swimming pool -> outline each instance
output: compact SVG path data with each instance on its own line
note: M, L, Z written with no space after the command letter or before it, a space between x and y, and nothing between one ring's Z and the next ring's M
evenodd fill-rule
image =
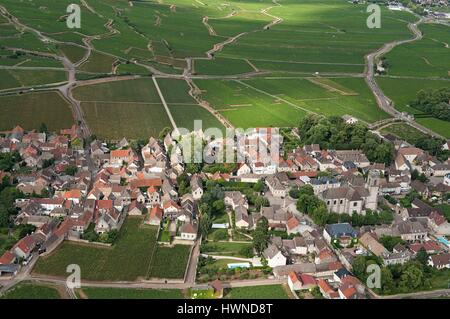
M250 268L250 263L231 263L227 265L229 269L242 268Z
M446 239L447 238L440 236L442 237L437 237L438 241L447 246L448 247L450 247L450 241Z

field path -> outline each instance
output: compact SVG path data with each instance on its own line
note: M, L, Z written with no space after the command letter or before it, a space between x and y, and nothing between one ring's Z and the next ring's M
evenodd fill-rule
M153 76L152 75L152 79L159 96L164 107L171 123L176 133L177 131L178 133L178 128L175 121L174 120L169 108L164 97L162 93L155 77Z
M254 87L246 83L239 80L235 80L235 82L236 82L247 87L252 89L262 94L266 95L275 99L275 100L279 100L295 108L300 109L308 113L310 113L317 114L317 113L302 107L291 102L275 95L271 94L267 92Z
M407 122L409 124L420 131L427 134L444 139L444 137L421 125L416 122L410 117L402 113L395 109L393 101L388 97L386 96L377 83L375 79L374 68L376 61L381 57L389 52L396 47L400 45L417 41L423 38L422 32L418 29L418 25L424 22L425 18L420 17L418 21L408 24L408 28L412 33L414 37L404 40L400 40L386 43L378 50L367 55L366 56L365 81L375 96L378 106L384 111L396 119Z

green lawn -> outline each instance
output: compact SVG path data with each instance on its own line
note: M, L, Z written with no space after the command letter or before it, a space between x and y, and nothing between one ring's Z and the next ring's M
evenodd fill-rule
M286 291L286 287L282 285L265 285L263 286L251 286L247 287L233 288L226 292L224 298L229 299L290 299Z
M65 242L51 255L39 259L33 271L36 273L62 277L66 277L66 267L70 264L78 264L81 268L81 276L83 280L112 281L132 281L142 278L154 277L171 278L183 278L187 262L190 247L184 246L176 246L172 248L158 247L156 243L156 228L142 225L142 217L128 217L120 231L119 237L114 246L105 248L92 245L87 245L70 242Z
M49 130L54 131L58 131L63 128L70 128L73 124L73 120L71 108L67 102L61 97L59 93L54 92L36 93L38 92L19 95L6 96L0 97L0 130L11 130L15 125L20 125L27 130L38 129L42 123L46 123Z
M209 241L202 244L201 251L206 254L225 256L229 256L245 258L247 257L240 253L243 248L252 246L252 243L244 243L222 242L213 242Z
M182 291L177 289L145 289L111 288L89 287L85 287L87 288L82 288L82 292L77 291L78 295L83 295L90 299L182 299L183 297Z
M57 289L53 288L53 287L41 284L36 284L28 282L22 282L8 290L0 299L60 299L61 297Z
M377 82L386 95L394 101L396 109L416 115L416 121L428 128L450 139L450 122L437 119L424 114L420 111L409 106L410 102L416 99L418 92L423 89L436 89L450 86L450 82L441 80L417 79L398 79L397 78L377 77Z
M437 206L440 208L441 208L448 222L449 221L450 223L450 205L448 204L442 204Z

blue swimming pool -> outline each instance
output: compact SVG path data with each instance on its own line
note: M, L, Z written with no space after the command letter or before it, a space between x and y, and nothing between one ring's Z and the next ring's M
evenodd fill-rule
M229 269L242 268L248 268L250 267L250 263L229 263L231 264L227 264L227 265Z
M448 240L444 237L437 237L438 241L442 243L448 247L450 247L450 241Z

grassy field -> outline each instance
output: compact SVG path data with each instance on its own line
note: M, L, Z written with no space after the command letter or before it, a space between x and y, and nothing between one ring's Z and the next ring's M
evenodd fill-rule
M118 239L114 246L109 248L65 242L50 256L39 259L33 271L37 273L61 277L66 276L66 267L70 264L78 264L81 268L81 276L83 280L106 281L133 281L140 279L159 276L163 278L182 278L186 267L189 247L184 246L172 248L158 247L156 243L156 228L142 225L142 218L138 217L134 218L129 217L123 225ZM164 267L159 266L163 263Z
M263 286L251 286L247 287L233 288L226 292L224 298L229 299L289 299L289 296L287 292L287 288L282 285L267 285Z
M0 130L11 130L15 125L20 125L25 129L29 130L34 129L38 129L42 123L46 123L49 130L57 130L71 127L73 123L73 119L71 109L67 102L56 92L47 92L45 93L31 93L20 95L8 96L0 97Z
M417 122L450 139L450 122L437 119L424 114L420 111L409 106L409 103L416 99L418 92L422 89L436 89L450 86L450 81L423 79L398 79L394 78L380 77L377 81L384 93L394 101L396 109L416 115L415 116Z
M236 126L246 128L250 127L277 126L284 127L295 126L309 112L327 115L352 115L366 122L373 122L389 117L386 113L379 110L370 91L362 79L348 78L334 78L330 79L318 78L298 79L294 78L282 79L268 77L242 81L214 80L195 80L196 83L202 91L202 97L227 118Z
M36 284L29 282L22 282L7 291L0 299L59 299L61 298L60 294L57 289L46 285Z
M389 62L388 75L400 75L420 77L437 77L450 78L450 55L448 46L450 42L450 27L444 25L432 24L422 24L418 27L422 32L424 36L421 40L399 46L395 48L385 56Z
M201 250L203 254L204 253L213 255L228 256L246 258L241 252L242 249L252 246L252 243L244 243L222 242L212 242L208 241L208 242L202 244Z
M364 72L364 56L391 41L412 38L407 23L418 19L408 12L394 12L382 7L383 27L378 29L366 28L366 5L359 5L340 0L284 0L278 3L268 0L229 1L213 0L208 1L174 0L169 5L158 1L138 1L132 2L111 0L89 1L89 8L80 0L61 0L56 4L50 0L17 1L3 0L1 4L24 24L38 30L59 42L55 44L42 41L36 34L26 31L18 37L2 38L2 45L67 56L73 62L81 60L85 52L79 45L83 45L83 37L91 36L94 49L88 61L78 67L77 72L92 72L92 76L112 72L114 61L129 62L118 67L117 74L149 74L147 70L134 64L134 60L168 74L182 74L188 58L193 58L194 73L219 76L213 80L195 80L203 91L202 98L237 127L273 126L292 127L309 112L330 115L352 115L366 122L373 122L389 117L377 108L374 98L362 79L353 77ZM124 81L78 88L73 93L83 104L89 124L95 133L113 139L125 136L130 138L147 137L169 124L161 109L160 101L149 79ZM391 64L389 75L400 75L448 77L449 56L445 45L450 42L448 27L428 24L419 26L425 35L423 40L395 48L387 57ZM222 127L216 118L205 109L201 108L188 94L189 88L183 80L157 79L178 126L193 129L193 119L202 119L205 126ZM81 5L83 20L82 32L67 29L62 14L71 2ZM28 83L49 83L47 72L38 72L38 79L34 80L32 75L16 79L8 73L0 72L0 89ZM233 81L221 81L220 76L248 73L256 70L279 74L283 77L296 76L301 79L285 79L273 76L244 81L249 87ZM28 66L60 63L54 60L25 56L13 59L0 49L0 64ZM450 130L448 124L431 118L422 117L417 121L448 137ZM205 60L207 51L230 37L235 37L235 41L227 44L214 54L214 60ZM407 107L396 102L400 93L393 88L393 92L387 92L399 109ZM11 24L5 24L0 35L12 35L16 33ZM151 107L136 106L130 102L158 103ZM322 79L311 82L305 76L321 75ZM110 102L122 102L108 110ZM427 80L418 80L419 86L427 85ZM108 113L98 114L99 108Z
M418 138L424 137L428 136L427 135L418 130L411 126L405 123L394 123L387 126L380 130L382 134L392 134L398 137L399 138L404 140L411 144L415 144L416 143Z
M60 45L59 48L64 55L73 63L77 63L78 62L85 56L86 52L87 51L83 48L78 46L72 45Z
M80 297L87 297L87 299L183 299L183 294L181 290L173 289L139 289L117 288L86 287L81 290L82 291L78 290L77 293Z
M172 126L169 119L158 95L151 79L146 78L129 81L120 81L79 87L74 90L74 97L82 102L82 107L89 126L96 135L103 138L116 140L125 137L134 139L141 138L147 139L151 136L157 136L162 129Z
M88 60L80 66L79 70L81 71L97 73L111 73L112 71L112 65L117 59L113 57L95 52L91 52L91 54Z
M151 136L157 137L161 130L167 127L172 127L166 112L161 103L156 103L152 104L135 102L83 102L81 105L89 126L93 132L97 137L113 140L118 140L124 137L132 139L147 139Z
M28 70L24 70L0 69L0 90L5 89L36 86L47 84L67 82L66 71L54 71L46 70L45 72L39 71Z

